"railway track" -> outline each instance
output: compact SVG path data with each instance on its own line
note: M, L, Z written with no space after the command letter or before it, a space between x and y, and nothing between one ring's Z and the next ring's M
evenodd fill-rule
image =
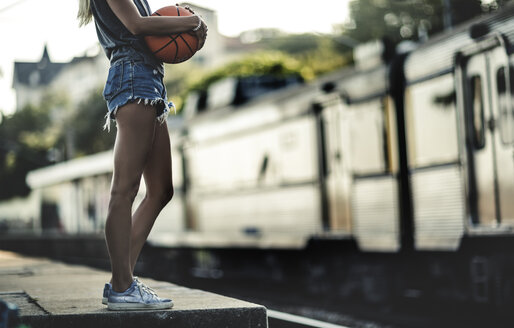
M350 328L352 327L339 325L306 317L283 312L274 310L267 309L269 324L269 328L308 328L312 327L323 328Z

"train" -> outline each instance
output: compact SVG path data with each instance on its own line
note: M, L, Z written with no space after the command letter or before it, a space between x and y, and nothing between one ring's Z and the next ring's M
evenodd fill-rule
M495 13L472 20L419 44L403 43L393 49L387 42L374 41L358 47L354 53L355 65L306 83L295 77L230 77L212 84L207 91L189 94L182 116L169 119L175 197L161 213L148 240L149 247L164 253L169 250L191 266L186 270L170 269L202 279L253 276L278 282L295 281L309 294L320 295L329 291L339 299L350 301L358 295L367 303L378 304L400 299L456 302L479 309L493 309L506 316L514 302L514 6L510 5ZM112 171L112 151L32 171L26 178L34 193L34 214L25 222L34 232L55 231L69 235L101 232L105 222ZM165 264L148 256L153 271ZM233 263L253 260L252 270ZM143 182L134 208L145 194ZM176 250L184 251L188 259L176 255Z

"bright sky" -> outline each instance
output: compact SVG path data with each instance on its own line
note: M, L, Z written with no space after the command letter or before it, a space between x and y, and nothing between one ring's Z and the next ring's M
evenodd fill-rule
M84 55L87 49L91 49L97 42L94 23L79 29L76 18L78 0L0 0L0 42L1 46L0 57L0 69L3 74L0 78L0 110L10 114L14 109L14 93L12 89L12 73L14 61L38 61L42 54L44 44L47 43L52 61L68 61L75 56ZM319 0L315 1L299 0L276 0L272 1L238 0L192 0L188 2L215 10L218 16L218 27L221 33L228 36L236 36L246 30L263 27L275 27L292 33L311 32L331 33L334 24L343 23L347 16L348 0ZM175 3L169 0L148 0L152 10Z

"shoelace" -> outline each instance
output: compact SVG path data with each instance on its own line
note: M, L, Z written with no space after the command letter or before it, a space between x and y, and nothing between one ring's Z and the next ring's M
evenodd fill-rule
M139 287L148 293L149 293L155 296L156 297L158 297L155 291L151 288L146 285L142 282L136 277L134 277L134 279Z

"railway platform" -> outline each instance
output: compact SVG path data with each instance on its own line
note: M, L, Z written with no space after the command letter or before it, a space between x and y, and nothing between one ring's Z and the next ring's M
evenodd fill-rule
M255 304L207 292L140 277L143 282L153 289L162 297L172 298L174 305L170 310L136 311L110 311L101 303L103 286L110 276L108 272L77 265L71 265L47 259L22 256L13 252L0 251L0 300L18 305L20 323L32 328L47 327L57 328L106 327L122 327L126 328L137 327L211 328L215 327L236 328L268 328L266 307Z

